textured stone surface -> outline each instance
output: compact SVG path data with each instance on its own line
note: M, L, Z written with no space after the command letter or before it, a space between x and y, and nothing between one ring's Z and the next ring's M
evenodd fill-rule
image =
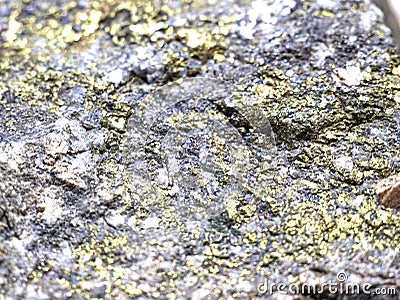
M399 211L380 205L374 190L380 180L398 172L400 165L400 62L395 43L380 11L366 1L249 1L245 0L207 1L62 1L1 1L0 9L0 299L107 299L154 298L171 299L266 298L260 288L264 282L320 286L327 281L370 284L372 288L399 288ZM255 119L264 115L271 127L271 143L264 143ZM324 289L322 298L349 298ZM214 88L221 81L229 88Z

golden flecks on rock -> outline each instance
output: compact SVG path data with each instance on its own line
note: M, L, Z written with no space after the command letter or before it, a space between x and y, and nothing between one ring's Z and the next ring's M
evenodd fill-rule
M320 71L317 77L309 76L296 87L291 86L290 76L279 68L268 66L258 68L258 83L255 79L243 85L243 90L256 95L260 104L265 108L280 138L289 143L300 143L298 154L293 154L290 162L301 170L299 178L292 174L276 175L274 185L266 187L269 196L259 195L268 208L260 214L258 206L237 200L228 209L227 216L235 228L243 229L238 245L231 244L230 240L204 234L204 228L198 226L189 233L184 222L171 219L175 216L173 209L164 212L161 223L169 219L170 227L177 231L175 239L195 242L187 248L195 255L177 252L172 242L140 237L140 220L149 217L145 201L138 195L130 197L128 183L110 188L108 179L121 174L118 163L111 159L101 165L108 172L98 177L104 182L98 190L98 196L108 204L119 201L122 208L133 208L127 225L139 236L136 240L125 232L107 233L92 225L86 240L72 246L72 261L65 266L56 265L41 266L31 273L32 281L39 282L53 267L64 268L62 277L55 279L53 283L67 290L69 297L87 297L97 284L105 282L105 294L110 297L115 289L125 296L160 297L166 288L168 299L189 296L182 290L183 278L195 276L185 283L197 281L206 286L213 278L234 285L240 282L250 282L254 266L268 275L275 263L283 261L295 261L304 264L321 261L336 250L334 245L341 244L344 252L366 255L365 244L374 249L398 249L399 241L398 229L399 215L378 205L370 191L358 188L366 181L373 182L380 176L391 172L391 159L399 159L398 144L387 148L379 138L379 133L368 131L373 122L388 118L386 109L399 109L399 66L391 66L387 72L367 68L355 82L361 87L354 96L346 97L342 91L336 91L329 72ZM179 40L190 57L198 57L201 61L211 58L219 64L227 59L225 38L231 33L231 24L237 21L237 15L221 17L218 29L208 30L208 16L200 14L194 27L184 17L172 26L168 25L168 17L179 15L181 8L173 9L165 5L156 5L151 1L126 1L119 3L111 1L89 1L87 7L81 7L74 0L61 9L49 1L46 11L35 11L32 16L21 17L22 7L15 7L10 16L4 38L4 47L9 48L0 59L0 67L6 79L12 76L22 65L25 72L14 80L0 82L0 93L9 89L17 100L32 106L47 107L52 112L71 101L61 96L61 91L82 84L87 90L84 96L86 111L96 104L100 105L103 113L103 126L115 133L116 150L120 141L118 135L126 130L126 117L130 112L129 105L116 102L118 96L113 85L100 80L97 74L52 69L47 62L49 52L62 53L79 49L86 49L96 37L105 33L117 47L129 44L150 45L162 50L169 42ZM341 165L335 165L334 148L347 141L351 146L360 144L368 155L356 157L357 149L347 149L346 157L351 157L354 165L350 171ZM171 49L165 57L167 68L176 74L186 61ZM45 150L50 153L64 153L66 145L49 145ZM265 222L257 229L247 230L246 225L257 221L262 213ZM147 285L143 273L159 280L153 288ZM320 10L314 13L321 18L332 18L332 11ZM138 275L133 265L140 263L145 267ZM160 233L161 229L149 226L141 229ZM380 263L378 258L368 254L369 260L374 264ZM42 53L36 53L42 44L49 48ZM252 266L246 266L247 260L255 259ZM193 198L203 200L198 193L193 193ZM201 4L192 1L191 6L198 8ZM102 92L109 94L107 100L101 97ZM1 99L1 105L5 105L7 100Z

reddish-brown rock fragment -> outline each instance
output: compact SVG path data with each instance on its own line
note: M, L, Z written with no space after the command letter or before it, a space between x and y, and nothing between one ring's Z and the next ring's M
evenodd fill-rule
M387 207L391 208L395 208L400 209L400 173L389 177L380 181L376 186L375 191L381 204Z

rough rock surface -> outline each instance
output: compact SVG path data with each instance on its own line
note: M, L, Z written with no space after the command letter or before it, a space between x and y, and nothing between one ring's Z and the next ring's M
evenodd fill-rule
M370 285L363 298L380 298L370 294L379 288L388 293L400 288L399 224L400 212L380 205L374 193L375 186L381 179L398 172L400 165L400 61L394 42L379 10L368 1L227 0L219 1L110 1L20 1L1 0L0 12L0 299L127 299L134 298L201 299L266 298L266 283L320 287L320 298L350 298L344 291L331 293L323 283ZM308 297L304 291L290 297Z

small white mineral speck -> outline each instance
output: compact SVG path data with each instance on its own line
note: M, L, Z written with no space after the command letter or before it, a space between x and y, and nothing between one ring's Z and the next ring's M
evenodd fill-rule
M157 228L159 225L160 219L157 217L149 217L143 221L142 225L143 229Z
M346 68L339 68L334 70L332 74L333 80L334 80L336 85L339 86L343 85L348 86L358 86L363 78L362 72L361 71L359 67L355 66L350 66Z
M122 69L116 69L112 71L106 76L106 81L110 83L113 83L117 85L123 80L123 73Z

